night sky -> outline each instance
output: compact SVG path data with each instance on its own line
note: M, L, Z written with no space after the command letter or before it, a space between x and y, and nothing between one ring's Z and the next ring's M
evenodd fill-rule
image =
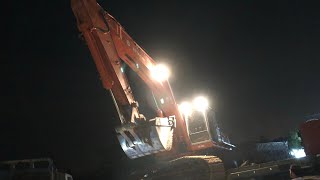
M127 32L158 62L164 62L170 65L172 73L170 80L178 102L199 95L209 96L211 106L217 111L220 124L233 143L238 143L258 140L261 135L271 139L287 135L288 131L297 127L306 116L320 111L320 14L318 1L289 0L285 1L167 1L126 1L106 0L99 3L125 27ZM2 18L10 23L5 29L10 31L2 35L5 40L3 44L8 48L5 58L1 58L1 83L0 160L39 157L52 157L60 167L70 169L76 178L111 176L115 180L121 172L142 161L128 161L117 142L113 127L118 123L111 98L100 82L98 73L85 42L81 41L69 1L13 1L9 7L9 13Z

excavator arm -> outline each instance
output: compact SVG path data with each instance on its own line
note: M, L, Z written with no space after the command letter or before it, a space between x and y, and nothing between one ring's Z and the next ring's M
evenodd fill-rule
M190 103L180 104L180 110L176 102L166 75L168 71L161 64L157 64L127 33L118 21L100 7L95 0L71 0L71 6L77 21L78 28L87 43L101 78L103 86L110 92L117 110L121 126L116 128L120 144L125 153L131 158L135 158L164 151L170 151L168 155L173 156L180 156L184 154L192 154L202 150L209 149L215 147L229 149L235 146L224 140L219 129L216 125L214 118L210 118L208 103L201 97L195 99L191 108L189 107ZM144 115L139 112L139 104L136 100L130 85L126 74L125 67L128 67L137 74L140 79L144 82L152 93L157 107L157 117L146 119ZM193 111L193 113L184 113L183 109L188 109Z
M121 126L116 128L120 144L125 153L131 158L135 158L172 149L173 137L175 142L189 143L188 136L186 133L184 121L180 113L174 97L169 83L167 79L155 79L152 73L163 73L154 60L127 34L122 26L109 14L102 9L96 2L96 0L72 0L71 5L77 21L78 28L87 43L101 78L104 88L110 91L112 96L121 122ZM158 105L158 117L146 121L145 116L139 113L139 104L135 99L127 77L123 69L124 65L130 67L145 83L152 92ZM176 133L172 133L175 126L179 126L179 129L175 129Z

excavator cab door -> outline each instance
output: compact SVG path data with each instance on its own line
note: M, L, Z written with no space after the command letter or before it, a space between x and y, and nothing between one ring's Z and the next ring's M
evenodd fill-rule
M211 141L210 127L209 124L208 117L206 112L194 112L191 116L187 116L185 117L187 125L187 131L192 145L193 144L197 144Z
M215 117L215 113L213 110L209 109L206 111L197 111L193 113L189 117L185 117L187 130L191 144L195 149L205 149L215 146L213 147L218 147L231 150L235 146L231 144L230 143L229 138L223 134L218 125L217 121Z

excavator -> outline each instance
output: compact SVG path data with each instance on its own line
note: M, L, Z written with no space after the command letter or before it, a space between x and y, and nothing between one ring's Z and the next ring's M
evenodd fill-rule
M76 18L78 28L87 44L100 75L103 87L109 91L113 100L121 125L115 128L119 142L124 152L129 158L133 159L153 154L160 158L171 159L188 159L182 161L196 161L199 163L204 163L208 170L224 172L223 166L221 160L215 156L202 156L197 153L207 149L217 148L229 150L234 147L222 133L214 120L214 114L209 107L208 99L202 97L196 97L192 103L184 102L179 105L177 104L172 90L168 80L170 72L164 64L158 63L149 56L128 34L118 21L97 4L96 0L71 0L71 6ZM141 113L140 108L146 104L139 104L134 95L134 91L129 81L127 70L129 67L146 85L151 92L156 106L155 117L148 117ZM152 114L147 111L146 114Z
M275 174L280 172L287 173L289 163L297 161L274 162L267 164L228 170L228 174L220 157L206 153L212 149L231 150L235 147L220 130L214 115L214 111L210 108L208 100L204 97L196 97L193 101L177 104L169 80L170 72L166 65L157 62L144 51L129 35L116 19L108 13L94 0L71 0L71 7L76 18L77 26L89 49L98 71L104 88L110 92L120 125L115 128L120 145L124 152L130 159L134 159L146 156L152 156L170 162L164 167L160 167L151 179L199 179L203 180L238 179L245 179L262 174ZM141 101L136 95L140 88L152 93L142 92L143 96L152 96L153 101L152 105L146 101ZM143 85L133 82L132 79L143 82ZM131 78L133 73L137 78Z

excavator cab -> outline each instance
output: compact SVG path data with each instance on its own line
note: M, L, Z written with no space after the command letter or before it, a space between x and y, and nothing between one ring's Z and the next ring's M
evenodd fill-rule
M209 121L205 112L196 112L191 115L193 116L186 117L187 127L188 134L191 142L191 144L195 144L211 141L211 133L209 125Z
M214 110L209 107L207 99L203 97L196 97L192 103L185 102L180 105L179 108L184 118L186 125L186 129L191 145L191 150L198 150L205 149L213 147L218 147L228 149L234 147L230 142L227 136L222 133L218 125Z

